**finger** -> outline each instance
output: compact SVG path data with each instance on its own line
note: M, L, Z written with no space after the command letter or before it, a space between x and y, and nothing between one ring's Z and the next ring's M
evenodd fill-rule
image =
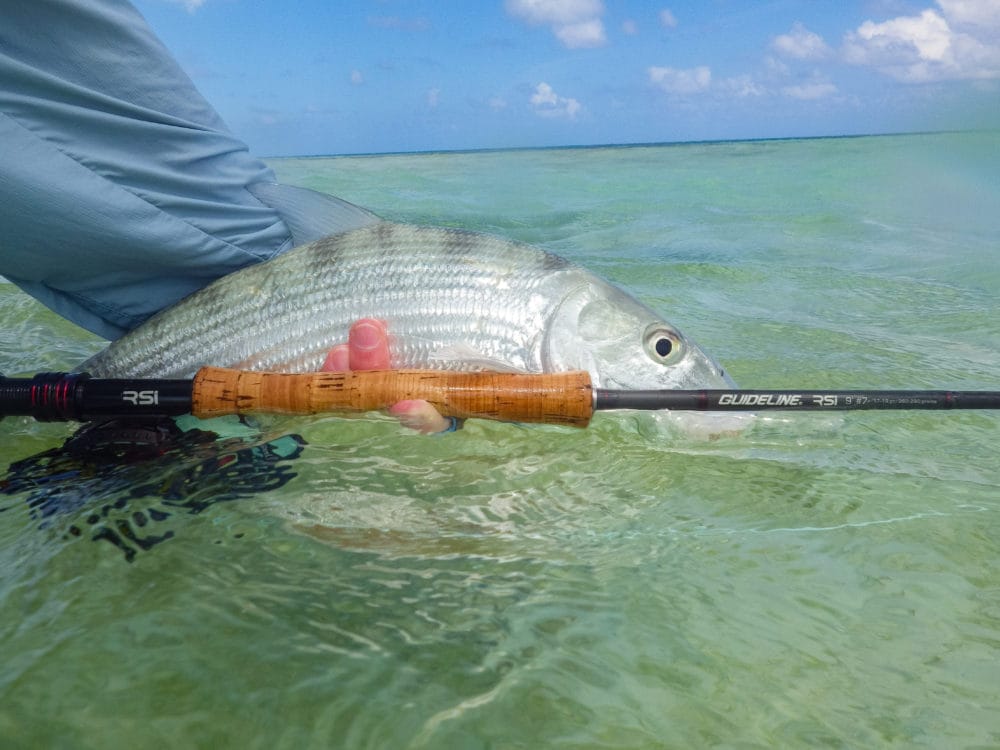
M452 420L443 416L428 402L424 400L405 400L397 403L389 408L389 413L398 418L402 425L425 434L439 433L447 430L452 427Z
M368 317L357 321L352 326L349 333L349 370L360 370L389 369L390 365L389 344L385 325L380 321Z
M346 344L340 344L332 348L329 352L321 368L321 371L332 372L342 372L350 370L350 357L349 346Z
M343 372L351 370L390 369L388 334L383 322L368 317L357 321L351 328L349 334L349 343L335 346L330 350L322 366L323 371ZM425 434L440 433L454 428L454 420L442 416L429 402L422 400L405 400L393 405L388 411L399 419L402 425Z

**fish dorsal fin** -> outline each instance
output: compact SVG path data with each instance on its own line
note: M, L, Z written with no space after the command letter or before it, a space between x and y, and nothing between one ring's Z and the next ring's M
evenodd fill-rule
M447 362L451 364L460 364L463 369L522 374L527 371L507 362L489 357L469 344L465 343L458 343L440 347L429 355L428 359L434 362Z
M247 190L259 200L274 209L290 230L294 247L331 235L338 234L380 222L380 218L365 209L335 197L309 189L271 182L258 182L247 185Z

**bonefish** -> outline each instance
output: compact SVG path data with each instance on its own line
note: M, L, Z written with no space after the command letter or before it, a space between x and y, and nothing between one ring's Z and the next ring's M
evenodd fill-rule
M227 275L161 312L84 363L81 368L99 377L187 377L205 364L259 370L298 372L319 370L330 347L346 340L349 324L363 316L382 319L391 335L392 366L537 372L588 370L596 386L632 389L669 388L726 388L734 385L717 362L660 315L610 282L556 255L522 243L469 231L386 222L359 208L336 201L352 217L347 230L303 244L275 258Z

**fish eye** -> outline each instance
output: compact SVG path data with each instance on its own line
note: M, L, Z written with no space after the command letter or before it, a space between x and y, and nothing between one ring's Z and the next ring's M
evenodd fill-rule
M682 349L682 340L677 332L661 325L655 325L647 329L644 338L644 347L649 357L657 362L666 364L676 360Z

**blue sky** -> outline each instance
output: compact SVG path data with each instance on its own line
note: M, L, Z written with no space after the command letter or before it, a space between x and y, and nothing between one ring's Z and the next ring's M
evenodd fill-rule
M363 153L784 137L1000 127L1000 0L718 0L647 2L643 0L451 0L135 0L137 6L232 130L262 156Z

